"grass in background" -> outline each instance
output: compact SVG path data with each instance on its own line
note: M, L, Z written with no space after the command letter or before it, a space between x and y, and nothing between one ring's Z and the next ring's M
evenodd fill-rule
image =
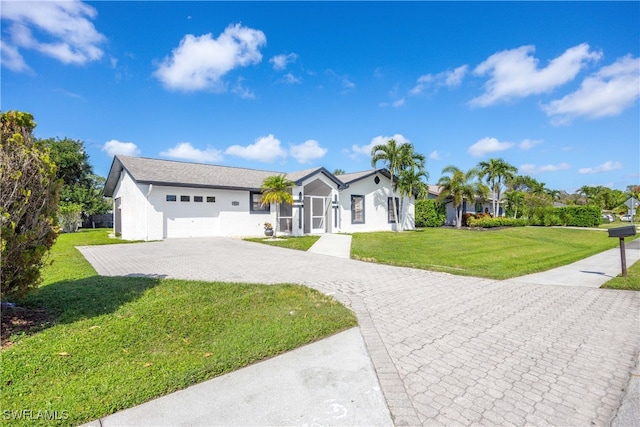
M102 231L61 235L52 250L53 264L44 271L45 283L40 289L19 304L24 306L46 308L53 321L37 332L12 337L13 345L1 351L0 405L4 411L28 409L35 411L55 411L69 415L68 419L56 421L66 425L87 422L292 349L356 325L354 314L332 298L305 287L287 284L270 286L264 285L213 283L133 277L100 277L73 246L91 243L112 243ZM13 421L25 425L52 423L42 419Z
M303 251L307 251L321 236L317 236L307 235L309 236L291 237L278 237L277 239L265 238L247 238L243 240L254 242L266 244L274 246L282 247L290 249L294 249Z
M413 232L402 232L358 233L353 235L351 250L352 258L386 264L418 268L455 274L496 279L505 279L546 270L568 264L611 248L617 247L618 239L608 238L608 234L600 231L541 227L517 227L486 231L477 231L444 227L424 229Z

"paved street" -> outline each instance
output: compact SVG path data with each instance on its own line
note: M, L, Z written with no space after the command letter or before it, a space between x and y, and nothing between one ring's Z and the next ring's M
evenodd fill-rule
M609 425L620 403L640 348L640 293L568 286L555 286L496 281L373 264L311 253L288 250L233 239L211 238L207 239L179 239L148 243L86 247L81 250L101 275L143 275L213 281L271 283L301 283L332 295L352 308L358 316L361 330L396 425L510 425Z

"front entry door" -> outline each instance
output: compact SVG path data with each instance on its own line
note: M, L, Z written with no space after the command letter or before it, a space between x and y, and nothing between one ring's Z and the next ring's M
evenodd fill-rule
M325 233L325 197L310 197L311 207L311 233Z

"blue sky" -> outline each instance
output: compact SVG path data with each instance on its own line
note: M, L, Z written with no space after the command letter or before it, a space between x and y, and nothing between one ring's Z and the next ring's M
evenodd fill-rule
M370 146L392 138L410 142L426 157L431 185L438 180L444 167L453 164L465 170L486 159L500 157L552 188L571 192L584 185L602 185L621 189L640 182L640 2L53 2L2 1L2 42L1 109L30 111L37 121L36 136L82 139L96 173L105 177L115 153L289 172L319 166L351 172L370 169Z

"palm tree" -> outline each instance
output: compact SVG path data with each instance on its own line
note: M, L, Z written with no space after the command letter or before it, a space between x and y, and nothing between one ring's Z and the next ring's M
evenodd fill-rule
M559 190L545 189L545 191L544 191L547 196L549 196L553 203L554 202L559 201L561 196L561 191Z
M449 165L442 170L442 174L450 174L450 176L442 176L437 184L441 189L440 194L436 200L441 201L449 196L452 200L456 214L456 227L460 229L462 222L462 212L461 207L465 199L470 200L474 200L477 195L482 198L486 198L489 190L481 181L474 181L474 178L479 177L479 171L473 168L466 172L466 173L453 165Z
M513 178L517 172L517 168L500 158L497 159L493 158L485 162L481 162L478 164L479 172L479 176L481 179L486 177L486 181L490 188L493 194L492 208L494 217L498 215L498 207L500 202L501 192L503 185L503 181L506 182Z
M379 144L374 146L371 151L372 160L371 164L375 169L377 162L382 161L390 174L392 197L392 206L395 205L395 187L394 178L400 174L403 170L416 167L424 170L425 156L415 152L414 146L410 143L405 143L397 144L394 139L390 139L386 144ZM397 210L392 207L393 215L397 232L399 224Z
M400 192L401 196L416 194L419 199L425 197L427 190L427 186L426 182L429 178L429 174L423 168L415 167L406 169L400 172L396 185L396 187Z
M428 173L422 167L412 167L401 171L397 180L396 187L399 191L401 200L404 200L404 196L410 197L415 194L417 194L417 198L426 198L427 188L426 181L429 177ZM400 212L404 212L404 203L401 202Z
M293 197L290 190L295 184L295 182L288 180L284 174L281 175L276 175L265 178L261 187L262 192L261 201L262 205L274 203L276 207L276 226L274 229L274 239L276 236L276 232L279 227L279 203L286 203L293 204Z

